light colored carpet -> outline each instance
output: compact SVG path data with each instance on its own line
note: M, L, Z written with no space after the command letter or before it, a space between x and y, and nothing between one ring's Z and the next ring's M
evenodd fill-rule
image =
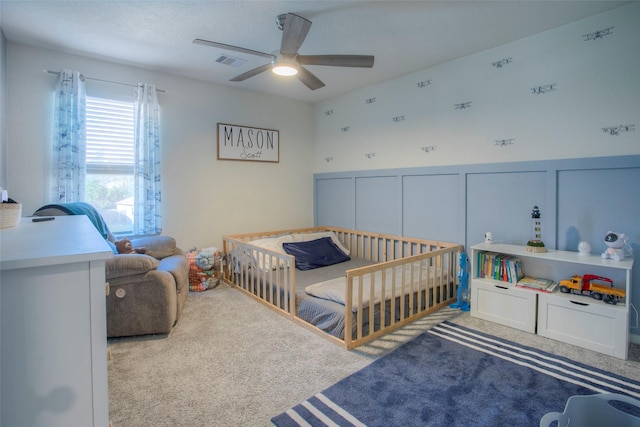
M215 289L189 295L181 319L170 335L109 339L112 355L109 370L110 417L114 427L154 426L161 427L270 426L272 417L326 388L445 319L576 360L640 380L640 351L636 345L631 346L631 360L623 361L544 338L479 320L457 310L445 309L363 347L348 351L276 313L238 291L221 284Z

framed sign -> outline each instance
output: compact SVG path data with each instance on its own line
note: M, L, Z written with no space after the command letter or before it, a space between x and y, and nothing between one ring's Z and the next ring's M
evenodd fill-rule
M218 160L238 160L249 161L270 162L279 163L279 131L275 130L235 125L229 124L217 123L218 137L217 141L218 145Z

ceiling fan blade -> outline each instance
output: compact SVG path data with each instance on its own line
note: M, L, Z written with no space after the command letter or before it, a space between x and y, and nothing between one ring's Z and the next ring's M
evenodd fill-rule
M270 69L271 69L272 65L273 64L269 63L256 68L255 68L237 76L229 80L235 82L243 81L249 78L259 74Z
M321 88L326 85L313 74L300 65L298 73L296 76L302 83L306 85L309 89L314 90Z
M216 47L224 50L228 50L237 52L259 56L265 57L270 59L274 59L274 55L258 51L253 50L231 45L210 41L202 39L194 39L192 43L212 47Z
M308 33L312 23L308 20L292 13L287 13L284 23L283 32L280 50L282 55L293 55L297 54L300 47L304 41Z
M351 67L372 68L374 63L374 56L368 55L298 55L297 58L298 62L303 65L319 65L328 66Z

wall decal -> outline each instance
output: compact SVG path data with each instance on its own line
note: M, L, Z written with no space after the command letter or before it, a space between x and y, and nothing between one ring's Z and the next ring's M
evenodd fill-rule
M635 124L632 124L628 125L622 125L611 127L606 127L602 128L602 131L611 135L616 136L620 134L621 132L625 132L634 131L635 129Z
M510 58L505 58L498 61L492 63L493 66L497 68L501 68L506 64L508 64L512 62L512 57L508 57Z
M366 156L369 160L370 159L375 156L376 153L374 152L370 152L372 153L365 153L365 158Z
M466 102L462 103L454 104L454 109L459 110L463 109L470 108L472 102Z
M430 153L430 152L435 150L436 148L436 146L423 146L421 149L426 153Z
M505 147L514 143L513 141L516 140L513 138L511 139L506 139L494 140L494 142L496 146Z
M342 132L346 132L350 131L350 126L345 126L347 127L342 127L341 130Z
M373 98L369 98L365 99L365 103L367 104L371 104L375 102L376 102L376 97L371 97Z
M331 162L333 159L333 157L326 157L325 160L327 162Z
M612 34L612 29L616 27L610 27L605 29L586 34L583 35L584 41L595 40L601 38L605 37L604 36Z
M275 130L229 124L217 123L218 133L217 142L218 148L217 160L236 160L279 163L279 131Z
M418 82L416 84L418 88L424 88L430 85L431 85L431 79L427 80L426 80Z
M329 116L334 114L334 110L332 109L328 110L326 110L324 114L326 115L324 116Z
M400 122L405 120L405 115L399 115L401 116L396 116L392 118L393 122Z
M532 88L531 89L533 94L539 95L540 94L544 94L550 92L557 90L556 89L557 84L549 84L540 86Z

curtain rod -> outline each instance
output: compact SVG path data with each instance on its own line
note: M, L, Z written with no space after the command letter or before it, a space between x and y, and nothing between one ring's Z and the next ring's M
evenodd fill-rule
M137 87L137 85L131 84L112 81L84 76L85 79L90 80L107 83L120 85L133 87ZM55 71L44 69L43 68L43 72L53 74L60 75L60 71ZM156 89L157 92L166 93L166 91L161 89Z

